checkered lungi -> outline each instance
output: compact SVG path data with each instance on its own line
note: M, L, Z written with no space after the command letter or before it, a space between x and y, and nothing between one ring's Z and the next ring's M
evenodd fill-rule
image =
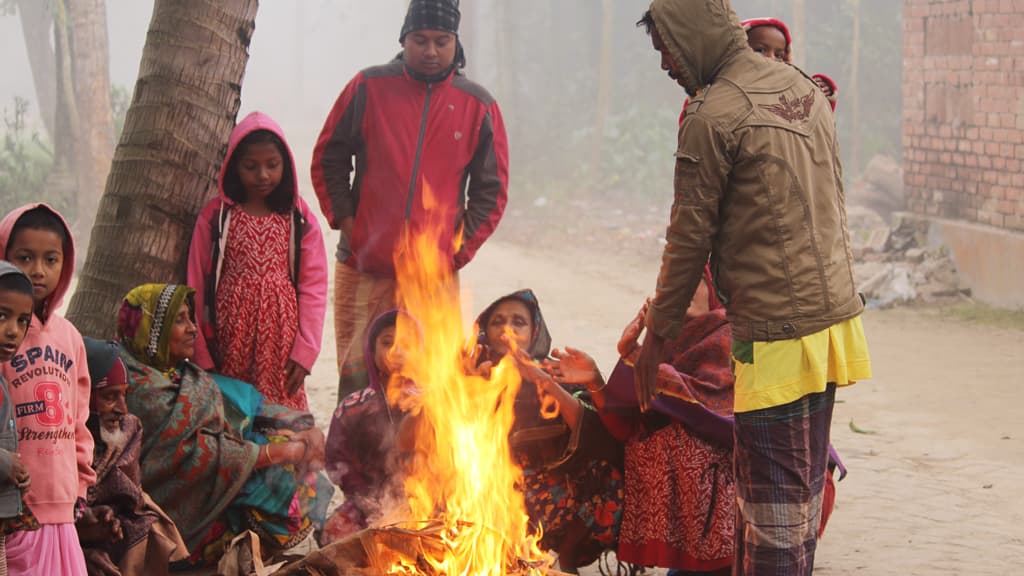
M339 373L338 404L350 393L365 388L368 384L367 367L364 358L365 335L369 325L377 316L396 307L395 278L374 276L360 272L339 261L336 265L334 313L338 369Z
M829 453L830 431L836 386L829 382L824 392L809 394L793 402L775 407L735 414L735 436L734 458L738 510L736 530L737 542L733 574L746 575L800 576L812 574Z

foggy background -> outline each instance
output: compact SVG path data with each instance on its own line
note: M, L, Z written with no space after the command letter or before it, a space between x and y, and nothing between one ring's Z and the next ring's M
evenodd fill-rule
M845 390L834 411L832 438L852 474L840 484L836 515L818 551L821 573L1003 575L1017 572L1024 550L1020 527L1024 521L1024 419L1019 384L1024 346L1024 268L1019 266L1024 250L1024 63L1021 51L1024 10L1019 1L861 0L731 0L741 18L776 16L794 32L794 59L808 74L826 73L839 83L837 118L847 185L848 213L857 282L871 309L864 314L876 377ZM589 351L608 369L617 359L615 344L623 326L654 288L671 204L677 120L685 94L659 67L659 57L636 23L650 0L463 0L461 37L467 49L468 75L496 95L505 117L512 152L509 206L495 236L462 273L477 306L516 288L531 287L540 297L557 342ZM308 165L314 141L338 93L358 70L393 58L407 0L261 0L237 117L259 108L279 121L296 156L298 178L307 200L312 198ZM55 148L40 119L22 28L15 6L53 0L0 0L0 141L0 214L31 199L51 202L74 222L74 203L49 181ZM113 109L119 126L131 96L152 10L151 0L106 0ZM321 426L336 407L334 330L328 318L321 355L306 387ZM339 232L324 230L329 255Z
M645 0L463 0L461 36L467 50L468 75L496 95L505 117L511 146L511 209L562 200L616 202L625 199L650 200L659 211L670 203L676 122L685 93L660 70L658 57L645 33L634 25L649 3ZM263 110L281 123L296 155L302 188L309 194L308 165L311 148L333 102L347 81L361 68L386 62L399 51L398 36L407 3L403 0L265 0L260 3L243 89L239 119L252 110ZM824 72L839 82L838 120L848 183L876 153L901 158L902 3L885 0L810 2L799 0L734 0L734 7L741 18L771 15L785 20L794 33L794 56L808 74ZM106 0L115 124L119 126L133 90L153 3L146 0ZM8 135L17 97L28 102L22 136L52 149L41 126L22 29L12 0L6 0L0 22L0 43L4 64L0 82L0 102ZM861 21L859 44L854 48L855 5ZM855 78L851 69L855 52L860 59ZM803 8L802 26L794 12Z

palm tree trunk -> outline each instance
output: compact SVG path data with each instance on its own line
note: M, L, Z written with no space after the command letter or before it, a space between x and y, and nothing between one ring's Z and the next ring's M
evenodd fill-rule
M99 337L111 337L120 300L130 288L145 282L182 282L193 223L204 202L215 192L217 176L240 103L240 92L258 5L258 0L156 0L132 101L92 231L90 249L67 315L83 334Z

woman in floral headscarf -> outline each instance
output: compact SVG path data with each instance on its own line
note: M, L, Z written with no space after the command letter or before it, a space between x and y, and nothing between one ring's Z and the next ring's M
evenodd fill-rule
M117 333L129 380L127 403L129 411L141 419L145 433L141 453L142 484L145 490L173 518L192 554L188 562L199 566L217 560L232 537L248 528L256 531L270 554L295 545L321 524L333 489L325 479L309 471L322 465L324 450L323 434L313 426L312 415L264 404L253 388L231 379L218 380L187 360L194 351L196 333L191 304L194 289L182 285L148 284L133 289L124 297L118 318Z

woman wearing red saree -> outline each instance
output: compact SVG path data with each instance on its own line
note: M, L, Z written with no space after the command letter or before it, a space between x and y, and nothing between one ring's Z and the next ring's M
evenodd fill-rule
M708 288L710 280L706 278L699 286L687 312L681 337L666 344L658 379L660 393L649 412L641 413L637 404L629 358L635 356L645 310L627 327L619 344L621 360L606 385L591 357L570 348L556 354L560 361L548 367L558 383L585 382L608 430L625 444L625 498L617 552L618 560L641 566L657 566L682 570L681 574L728 574L734 553L735 497L730 443L733 378L729 362L731 335L722 305Z

